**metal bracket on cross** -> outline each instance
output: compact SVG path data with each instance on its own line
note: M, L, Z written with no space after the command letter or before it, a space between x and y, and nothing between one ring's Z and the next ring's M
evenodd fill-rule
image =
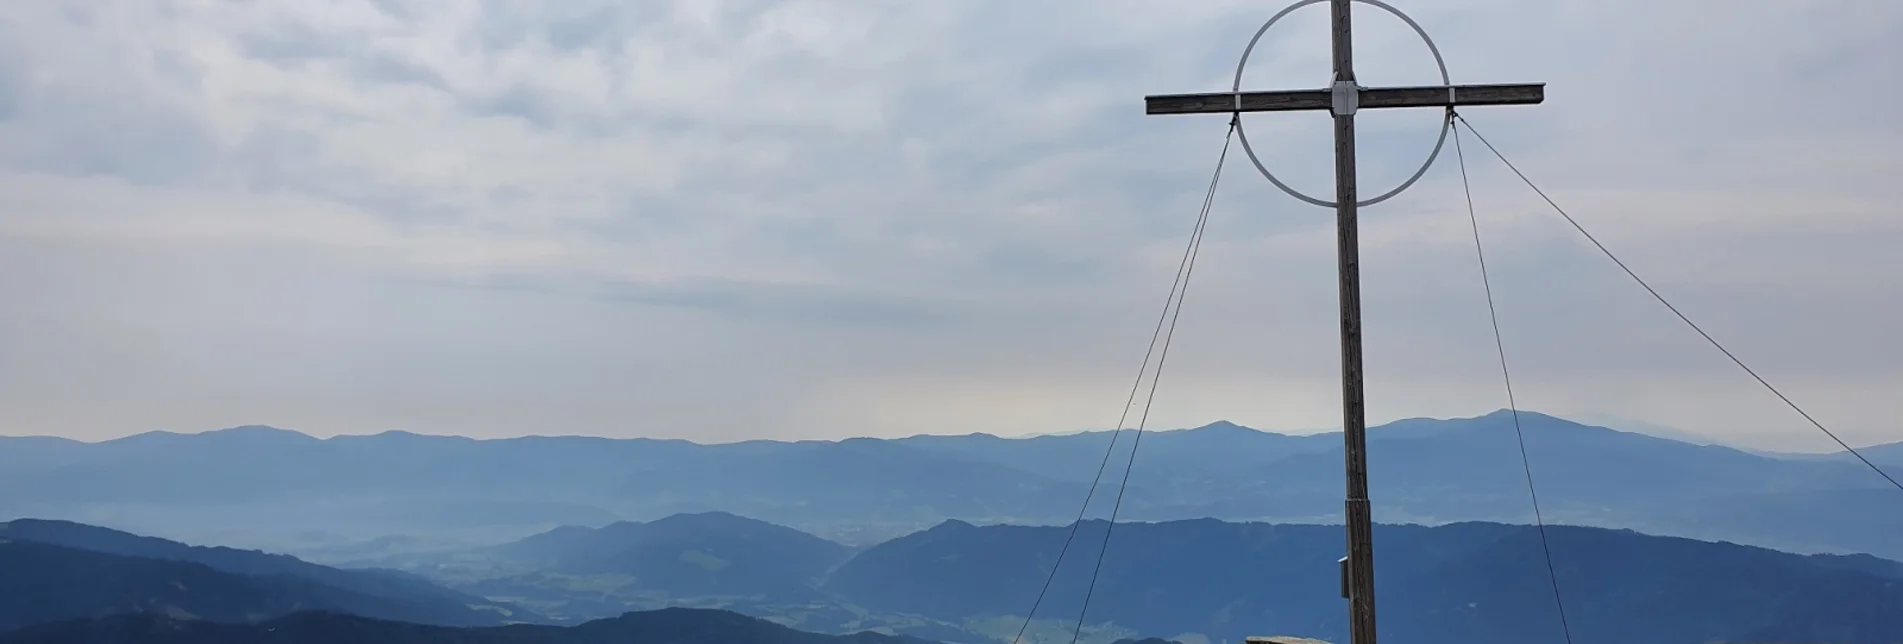
M1363 108L1425 107L1438 106L1450 109L1458 105L1536 104L1544 100L1544 84L1488 85L1454 85L1440 51L1425 29L1405 13L1381 0L1350 0L1383 10L1403 21L1423 40L1433 57L1443 84L1436 86L1387 88L1369 88L1358 85L1353 79L1336 79L1327 89L1260 92L1242 92L1242 77L1255 47L1272 26L1296 9L1330 0L1299 0L1270 17L1251 37L1238 63L1230 92L1223 93L1146 96L1148 115L1275 111L1328 110L1336 117L1352 117ZM1336 202L1310 196L1286 184L1264 165L1251 144L1240 121L1236 132L1246 155L1259 172L1281 191L1303 202L1327 208L1336 208ZM1424 163L1401 184L1377 196L1356 202L1356 206L1369 206L1386 201L1416 184L1437 159L1451 130L1451 121L1443 121L1436 143Z

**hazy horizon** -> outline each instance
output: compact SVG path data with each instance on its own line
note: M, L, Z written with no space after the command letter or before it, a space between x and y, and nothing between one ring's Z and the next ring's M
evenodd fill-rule
M527 432L518 434L485 436L417 431L403 428L393 428L361 432L318 432L266 423L244 423L235 425L204 429L159 428L128 432L114 436L80 439L50 434L14 434L0 433L0 437L40 437L63 438L89 443L107 442L144 434L163 433L179 435L192 435L243 429L258 428L291 432L322 440L340 436L371 436L386 433L404 433L427 436L469 438L475 440L502 440L531 437L583 437L617 439L683 440L701 445L717 445L756 441L785 442L835 442L862 438L893 439L917 436L958 436L985 434L1011 439L1023 439L1105 433L1113 430L1098 428L1026 433L1005 433L982 431L875 435L871 434L827 437L749 438L734 440L698 440L686 435L655 435ZM1584 417L1560 417L1573 422L1689 443L1718 445L1748 450L1805 455L1840 453L1842 449L1811 450L1784 450L1756 447L1716 439L1669 427L1603 416L1596 420L1588 415ZM1145 430L1151 433L1189 431L1226 423L1256 431L1293 436L1305 436L1341 432L1340 428L1265 428L1226 419L1218 419L1181 427L1150 427ZM1371 428L1399 421L1424 418L1438 420L1466 420L1487 414L1474 414L1463 416L1435 417L1408 417L1370 421ZM1859 449L1888 443L1852 444ZM1520 410L1527 414L1544 414L1534 410Z

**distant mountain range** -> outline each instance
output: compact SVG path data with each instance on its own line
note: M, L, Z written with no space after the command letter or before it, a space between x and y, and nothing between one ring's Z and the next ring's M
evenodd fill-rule
M684 609L668 609L599 620L571 627L521 625L495 628L456 628L424 626L371 619L346 614L315 612L298 613L251 624L216 623L150 614L127 614L104 618L47 624L0 635L0 644L326 644L892 644L930 644L921 640L870 633L836 636L800 632L770 622L723 611Z
M598 526L686 513L726 511L786 525L848 543L869 544L955 519L978 523L1062 524L1072 520L1112 436L1105 432L1009 439L985 435L703 445L677 440L535 437L489 440L392 433L324 439L263 426L195 434L150 433L96 444L52 438L0 438L0 515L64 518L196 541L236 542L340 560L373 555L396 535L495 542L565 525ZM1549 517L1557 521L1811 551L1865 552L1903 558L1903 494L1844 455L1812 457L1753 454L1726 447L1690 444L1527 413L1528 449ZM1218 423L1197 429L1150 433L1143 442L1121 516L1150 521L1202 518L1321 522L1339 520L1340 434L1289 436ZM1377 520L1389 522L1529 521L1531 515L1510 416L1497 413L1471 419L1399 421L1370 430L1371 478ZM1903 443L1864 451L1903 479Z
M67 523L13 522L0 542L0 628L0 642L522 642L645 642L691 644L738 641L798 644L999 644L1013 638L1050 573L1069 531L1066 527L980 526L956 521L858 550L787 528L725 513L707 513L596 528L562 528L507 544L438 555L411 565L457 591L392 571L330 569L286 557L220 548L200 548ZM1722 641L1903 642L1903 563L1868 556L1796 555L1758 548L1595 528L1552 527L1550 546L1576 641L1640 644ZM1238 642L1247 635L1282 632L1345 642L1336 560L1344 543L1340 526L1237 523L1207 519L1116 525L1087 614L1081 602L1108 523L1083 523L1028 632L1027 644L1066 644L1081 613L1085 644L1163 636L1185 644ZM1377 525L1377 575L1383 641L1419 644L1516 644L1559 639L1559 622L1537 532L1529 526L1461 522L1445 526ZM539 620L550 614L576 626L479 627L473 624ZM901 635L823 636L868 631Z

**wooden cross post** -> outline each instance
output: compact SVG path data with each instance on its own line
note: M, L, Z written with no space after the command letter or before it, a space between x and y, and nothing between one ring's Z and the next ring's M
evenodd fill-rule
M1355 112L1360 108L1443 107L1451 110L1454 106L1536 104L1544 100L1544 84L1477 85L1365 88L1356 83L1352 62L1351 1L1377 5L1405 19L1398 11L1375 0L1328 0L1331 14L1334 81L1330 88L1313 90L1160 95L1146 97L1146 113L1151 115L1204 114L1275 111L1331 110L1334 120L1336 196L1333 206L1337 212L1339 292L1344 434L1347 484L1345 507L1349 553L1344 562L1344 594L1350 601L1350 635L1352 644L1376 644L1371 510L1368 496L1365 411L1363 385L1357 211ZM1311 0L1289 7L1293 8L1319 0Z

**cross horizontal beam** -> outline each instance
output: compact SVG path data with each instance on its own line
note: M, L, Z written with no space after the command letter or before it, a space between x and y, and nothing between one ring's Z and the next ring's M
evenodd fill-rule
M1541 103L1544 99L1544 83L1372 88L1359 89L1358 108L1438 107L1481 105L1520 105ZM1146 114L1153 115L1318 110L1329 110L1332 105L1332 91L1328 89L1308 90L1160 95L1146 97Z

